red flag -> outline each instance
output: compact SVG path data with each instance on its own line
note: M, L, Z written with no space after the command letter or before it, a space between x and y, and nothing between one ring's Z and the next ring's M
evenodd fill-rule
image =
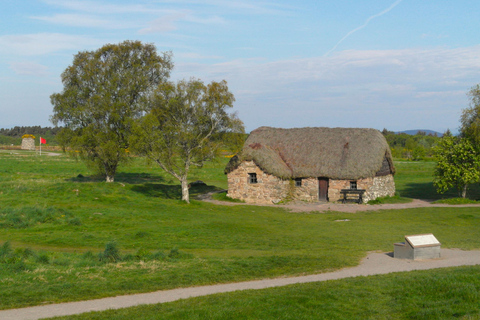
M46 139L40 137L40 144L46 144Z

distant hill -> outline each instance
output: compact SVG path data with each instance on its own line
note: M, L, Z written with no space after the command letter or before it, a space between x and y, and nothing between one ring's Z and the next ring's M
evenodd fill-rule
M432 130L422 129L416 129L414 130L408 130L396 132L394 133L398 134L402 134L402 133L410 135L415 135L419 133L417 132L425 132L427 136L428 135L435 135L435 133L438 137L442 137L443 135L443 133L440 133Z

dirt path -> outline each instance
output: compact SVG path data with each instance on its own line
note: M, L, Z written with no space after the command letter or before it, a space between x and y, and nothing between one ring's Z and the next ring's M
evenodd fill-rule
M406 209L411 208L434 207L452 207L456 208L461 207L480 207L480 204L451 205L445 204L434 204L427 200L413 199L413 201L408 203L386 204L369 205L367 204L352 204L330 203L294 203L282 205L276 205L248 204L213 200L208 198L201 200L219 205L233 206L238 205L272 206L270 207L284 208L293 212L322 212L331 211L352 213L366 211L373 211L391 209Z
M120 296L93 300L49 305L0 311L0 319L30 320L58 316L64 316L94 311L101 311L109 309L117 309L146 304L152 304L170 302L182 299L241 290L255 290L274 287L284 286L292 284L333 280L351 277L372 275L406 271L419 270L480 264L480 250L466 251L451 249L441 249L441 258L429 260L402 260L392 258L391 253L371 253L361 261L360 265L351 268L347 268L332 272L305 276L271 279L224 284L168 290L149 293Z

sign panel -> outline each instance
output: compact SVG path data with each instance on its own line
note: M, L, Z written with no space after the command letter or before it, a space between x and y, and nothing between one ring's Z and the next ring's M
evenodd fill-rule
M417 235L405 236L406 241L408 241L412 247L416 248L420 247L431 246L439 246L440 242L437 240L433 234L420 234L422 235Z

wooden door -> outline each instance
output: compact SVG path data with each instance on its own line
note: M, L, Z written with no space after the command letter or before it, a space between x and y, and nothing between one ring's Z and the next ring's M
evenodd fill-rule
M318 178L319 184L319 200L322 201L328 201L328 178Z

